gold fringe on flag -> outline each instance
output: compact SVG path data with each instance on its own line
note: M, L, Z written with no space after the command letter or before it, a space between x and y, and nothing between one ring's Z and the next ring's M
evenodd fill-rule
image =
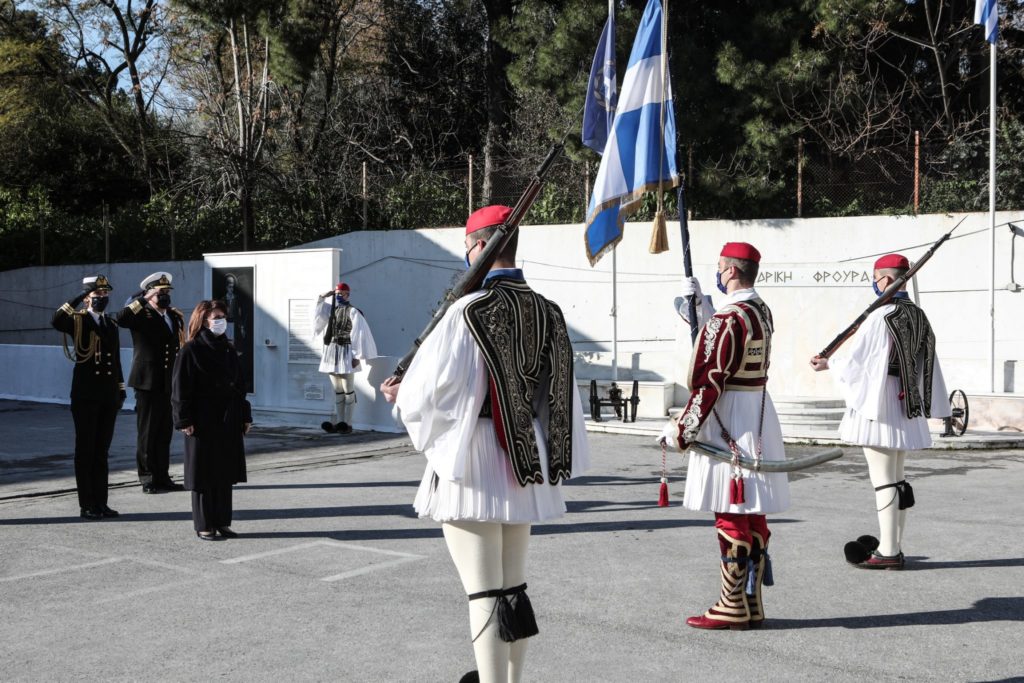
M669 247L667 233L667 222L663 211L659 209L656 213L653 225L653 230L649 246L649 252L652 254L659 254L668 251Z

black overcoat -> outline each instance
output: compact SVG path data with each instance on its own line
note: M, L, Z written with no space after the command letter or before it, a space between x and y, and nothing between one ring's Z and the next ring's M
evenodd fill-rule
M223 336L217 337L204 327L196 338L183 346L174 363L171 399L175 429L194 427L193 435L185 437L184 472L184 488L195 491L208 491L214 488L246 481L243 433L245 424L252 421L250 404L245 397L246 383L235 347Z

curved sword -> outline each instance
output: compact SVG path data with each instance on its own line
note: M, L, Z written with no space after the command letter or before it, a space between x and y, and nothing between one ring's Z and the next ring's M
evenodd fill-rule
M758 463L747 457L739 457L739 464L741 468L748 470L772 473L797 471L818 465L838 458L843 455L841 449L833 447L822 452L799 458L783 460L762 460ZM701 442L695 442L688 445L690 449L719 461L732 464L733 456L729 450Z

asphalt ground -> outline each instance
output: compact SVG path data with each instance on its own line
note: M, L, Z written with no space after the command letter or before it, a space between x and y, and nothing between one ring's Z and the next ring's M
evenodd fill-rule
M405 438L379 434L323 435L310 431L259 427L249 441L249 482L235 487L235 540L199 542L192 531L188 493L143 494L134 477L134 414L121 414L113 449L110 503L122 517L100 522L81 521L73 488L71 417L65 407L0 401L0 681L455 681L473 666L466 602L437 524L417 519L410 506L424 466ZM686 462L669 454L670 508L656 507L662 455L650 437L592 434L593 470L564 488L570 511L562 520L534 527L528 570L529 592L542 632L530 641L526 681L843 681L864 680L995 681L1024 676L1024 555L1019 538L1024 450L922 452L907 461L917 500L906 529L906 571L862 571L844 563L842 545L862 533L877 533L872 493L862 455L852 448L839 460L791 476L792 508L771 518L775 586L765 589L766 629L742 632L702 632L685 626L685 617L703 612L718 596L717 546L710 516L681 509ZM174 441L172 474L180 475L181 442ZM791 455L811 453L820 447L790 447Z

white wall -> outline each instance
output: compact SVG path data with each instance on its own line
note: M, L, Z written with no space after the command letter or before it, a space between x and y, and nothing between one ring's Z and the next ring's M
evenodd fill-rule
M315 367L287 363L288 299L311 299L343 279L352 286L352 302L364 312L384 357L358 376L356 424L390 429L388 410L375 404L375 388L408 350L455 277L464 270L462 228L409 231L351 233L294 250L207 255L205 264L118 264L108 269L118 293L129 295L137 281L154 270L167 269L176 275L175 303L187 311L197 299L210 293L210 268L254 265L256 290L255 335L256 394L252 398L255 408L288 416L288 421L316 424L330 413L330 386ZM720 298L712 282L721 244L740 240L754 243L762 253L761 294L775 312L776 328L770 386L774 396L836 396L830 376L809 371L807 360L826 345L873 300L868 275L876 254L895 250L916 259L961 216L875 217L758 221L694 221L690 224L695 272L709 292ZM669 224L670 252L655 256L647 252L650 224L628 224L618 251L620 378L684 382L689 358L689 332L672 309L683 267L678 226ZM989 244L987 214L972 214L919 274L920 301L936 330L940 358L949 386L973 393L987 393ZM563 307L577 354L577 375L581 380L610 377L611 319L611 257L591 269L585 257L582 226L523 226L518 256L531 284ZM996 390L1002 390L1004 361L1016 361L1015 393L1024 395L1024 293L1007 291L1013 249L1024 257L1024 236L1013 245L1009 228L997 228L996 281ZM39 400L65 400L72 370L55 346L34 355L18 345L0 345L0 397L33 397ZM0 289L17 288L18 305L9 304L10 293L0 292L0 319L31 303L39 307L31 324L45 329L54 310L75 291L82 275L100 270L99 266L67 266L0 272ZM319 383L325 398L307 398L307 387ZM130 339L122 339L126 374L130 364ZM1024 282L1024 267L1017 265L1013 279ZM46 339L52 345L60 336L48 329ZM1010 213L998 215L998 223L1019 217Z
M869 275L876 254L897 251L915 259L963 216L920 216L744 221L692 221L690 227L694 268L706 291L719 300L713 276L722 243L747 240L762 252L762 274L758 289L772 308L776 322L770 387L776 396L836 396L829 374L811 372L806 363L873 301ZM401 356L406 352L455 275L462 272L463 230L453 228L415 231L351 233L310 245L342 247L344 251L342 278L353 286L353 302L364 310L383 354ZM684 382L689 353L689 331L676 315L672 304L682 272L681 242L677 222L669 225L670 252L649 255L650 224L629 224L618 250L619 352L620 377ZM973 392L987 392L989 242L987 214L972 214L918 275L919 298L935 329L947 385ZM611 339L611 256L590 267L585 256L582 225L522 227L518 254L531 285L563 306L578 355L577 372L580 378L609 376ZM996 321L996 391L1002 391L1003 362L1024 357L1024 294L1005 290L1010 280L1011 230L1003 225L996 236ZM998 214L997 223L1018 218L1020 214ZM1015 280L1024 282L1024 266L1017 265ZM1017 237L1017 251L1024 255L1024 237ZM1023 392L1024 379L1017 377L1015 391Z
M109 309L113 313L119 311L126 299L139 290L142 279L158 270L172 273L174 288L172 293L173 305L188 315L202 295L202 261L178 261L46 266L22 268L0 272L0 343L53 345L59 343L59 334L49 325L54 311L81 292L83 277L104 273L114 287ZM130 333L122 331L121 346L131 347Z

